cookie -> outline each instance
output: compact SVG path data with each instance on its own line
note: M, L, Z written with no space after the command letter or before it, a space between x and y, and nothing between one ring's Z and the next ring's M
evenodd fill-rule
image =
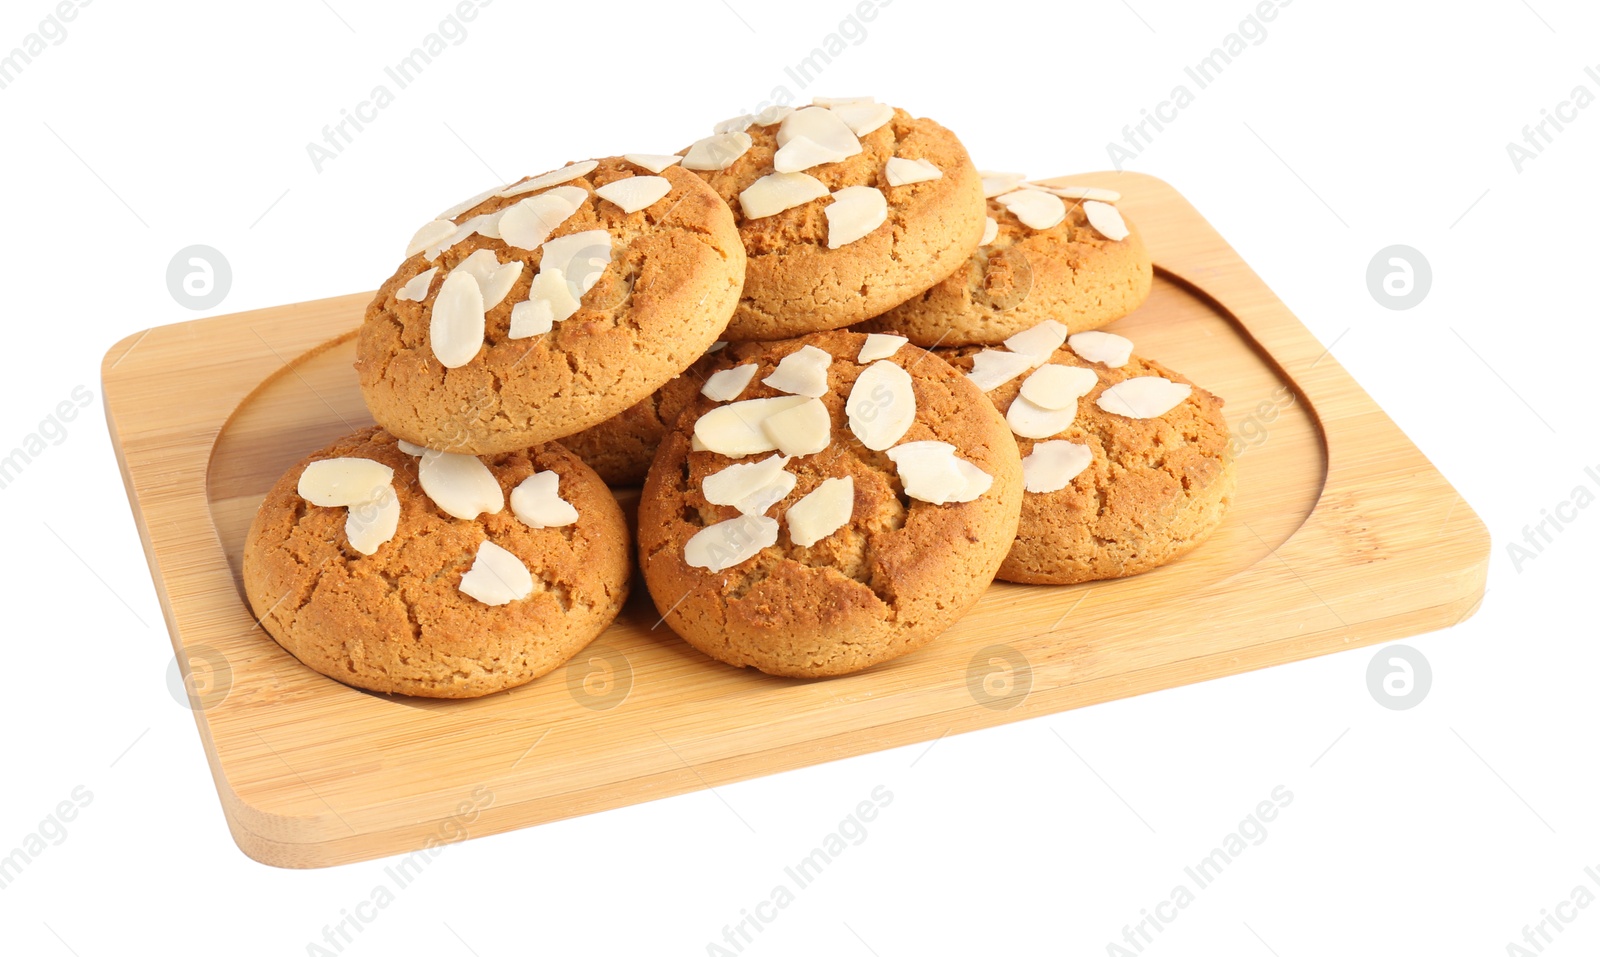
M689 366L718 338L736 304L744 275L744 252L727 206L699 177L672 166L652 172L653 158L639 157L641 164L619 157L580 163L469 199L422 227L408 248L406 260L370 303L359 334L357 367L364 399L377 422L397 437L431 448L473 454L494 454L539 444L585 429L637 403Z
M562 444L581 458L611 487L636 487L642 484L661 440L703 385L715 362L715 353L708 353L688 369L639 402L611 418L562 440Z
M959 266L976 248L984 232L984 204L979 176L959 139L939 124L869 100L820 100L805 108L775 107L718 124L713 135L686 148L682 165L703 175L733 210L748 257L745 287L723 338L731 341L774 340L851 325L879 314L923 292Z
M1072 333L1096 329L1130 313L1147 299L1152 285L1153 265L1137 230L1112 205L1121 197L1113 191L1082 187L1044 187L1025 183L1019 174L983 173L988 205L988 225L982 246L960 267L932 287L860 327L862 331L896 332L925 347L994 344L1050 318L1065 324Z
M1022 470L1015 442L998 412L969 381L942 360L899 339L833 331L780 342L735 344L726 349L706 387L723 401L698 395L666 436L646 478L639 507L639 556L649 591L666 622L691 645L718 661L788 677L826 677L856 672L915 650L946 630L981 597L1014 541L1022 496Z
M1012 425L1024 461L1025 487L1018 536L996 577L1020 583L1065 584L1130 576L1164 565L1200 545L1224 519L1235 489L1235 470L1222 399L1153 361L1132 355L1129 340L1099 330L1067 336L1061 324L1048 322L1009 340L1008 347L993 349L973 346L935 351L977 383Z
M243 581L251 606L269 635L302 662L326 676L361 689L437 698L472 698L520 685L547 673L574 655L612 622L627 596L631 569L627 531L620 509L598 477L574 455L556 443L483 458L435 453L412 454L390 434L375 426L342 438L292 467L268 492L250 528L243 557Z

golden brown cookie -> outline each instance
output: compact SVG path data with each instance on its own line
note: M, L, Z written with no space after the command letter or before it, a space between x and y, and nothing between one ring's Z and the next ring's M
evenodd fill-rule
M995 180L1008 174L985 174L992 235L962 266L935 285L860 327L861 331L898 333L925 347L998 343L1049 318L1062 322L1074 333L1099 328L1134 311L1149 296L1153 272L1150 257L1136 229L1105 200L1117 194L1099 190L1062 189L1063 196L1013 180ZM1114 235L1109 237L1094 227L1087 212L1091 210ZM1019 218L1019 213L1037 225L1052 224L1038 229ZM1082 200L1083 192L1103 198Z
M292 467L268 492L249 531L243 558L243 578L250 604L268 633L299 660L324 675L365 690L444 698L476 697L523 684L554 669L584 647L614 619L627 596L630 572L627 531L619 508L597 475L558 443L484 458L434 456L425 464L380 428L367 428L333 443ZM457 513L490 506L499 511L468 519L447 514L446 507ZM363 500L348 506L314 504L307 497L323 502Z
M777 339L855 324L916 296L957 268L976 248L984 230L984 206L977 172L956 135L933 121L869 101L791 109L779 107L717 125L718 132L685 150L684 166L698 170L732 208L748 257L745 285L736 313L722 337L731 341Z
M735 344L724 351L708 387L727 386L728 402L697 396L662 442L643 489L639 513L640 557L649 591L668 624L690 644L720 661L789 677L823 677L855 672L914 650L942 633L981 597L1015 538L1023 475L1014 440L996 410L954 368L921 349L841 330L779 342ZM884 357L858 361L868 341Z
M708 353L688 369L639 402L611 418L562 440L562 444L581 458L611 487L636 487L642 484L661 440L704 383L715 361L715 353Z
M486 455L523 448L578 432L626 409L684 370L718 338L737 301L744 277L744 252L727 206L700 178L673 166L657 173L619 157L577 164L471 199L424 226L410 245L406 260L375 295L360 331L357 362L364 399L377 422L398 437L431 448Z
M1070 339L1089 355L1107 357L1111 363L1086 359L1071 344L1051 349L1047 363L1020 373L986 391L989 398L1014 427L1025 470L1025 491L1017 539L996 577L1010 581L1039 584L1065 584L1134 575L1168 563L1200 545L1223 520L1236 486L1223 400L1156 362L1127 354L1132 344L1101 331ZM973 372L975 361L992 374L983 386L1009 373L1008 359L994 357L1016 351L972 346L936 351L962 372ZM1063 404L1058 413L1045 406ZM1030 394L1044 403L1025 400Z

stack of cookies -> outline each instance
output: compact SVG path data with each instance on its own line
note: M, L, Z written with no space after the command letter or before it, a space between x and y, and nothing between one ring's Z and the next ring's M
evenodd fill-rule
M637 554L644 581L666 624L711 659L794 678L845 675L916 650L961 618L994 579L1058 585L1130 575L1164 564L1199 544L1222 519L1234 487L1222 401L1100 329L1141 305L1151 287L1151 261L1112 192L977 170L959 140L941 125L863 97L733 117L675 155L635 154L576 163L466 199L423 225L369 307L357 341L360 388L377 424L306 457L269 491L247 539L243 573L250 601L270 635L308 666L357 688L435 697L474 697L522 684L557 668L609 625L627 598L633 566L628 523L612 492L638 485Z

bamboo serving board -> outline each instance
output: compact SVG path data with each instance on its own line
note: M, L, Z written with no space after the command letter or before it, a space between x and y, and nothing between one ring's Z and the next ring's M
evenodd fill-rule
M1238 489L1230 517L1205 546L1171 566L1129 580L1064 587L995 584L968 617L925 649L860 674L817 682L775 678L707 660L662 625L641 584L619 620L567 666L521 688L473 701L434 701L365 694L302 667L256 624L239 584L241 547L253 513L272 482L306 453L371 422L358 393L352 337L370 293L157 327L116 344L103 362L104 395L113 439L177 657L190 677L194 713L233 837L248 856L276 866L311 867L368 859L606 809L1447 627L1473 612L1484 590L1490 542L1472 509L1189 203L1164 182L1130 172L1074 176L1073 182L1121 190L1121 207L1142 231L1158 269L1150 302L1113 327L1151 356L1224 397L1238 449Z

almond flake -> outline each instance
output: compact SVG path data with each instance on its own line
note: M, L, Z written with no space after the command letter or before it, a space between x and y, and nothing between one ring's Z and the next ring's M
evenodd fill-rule
M589 174L599 165L597 160L586 160L529 179L505 188L494 195L507 198L565 183Z
M714 524L701 530L685 543L685 561L689 566L705 568L712 572L719 572L737 565L753 557L763 549L776 543L779 527L778 520L762 515L741 515L736 518Z
M1043 182L1028 182L1029 187L1043 190L1064 199L1079 201L1091 200L1109 203L1114 203L1120 201L1122 195L1116 191L1086 186L1053 186Z
M1063 409L1046 409L1019 395L1012 402L1006 414L1007 423L1015 434L1026 438L1039 439L1049 438L1065 431L1071 426L1077 415L1077 404L1073 403Z
M903 437L915 420L916 414L915 394L911 377L902 367L888 360L878 360L866 368L855 381L846 404L846 411L851 432L868 448L877 451L888 449Z
M1013 335L1004 341L1005 346L1015 352L1027 355L1034 360L1033 365L1040 365L1048 361L1067 339L1068 328L1056 320L1047 319L1028 329Z
M459 586L461 592L487 605L500 606L532 595L534 585L532 577L524 563L511 552L489 541L484 541L478 547L473 565L463 576Z
M1051 440L1036 443L1030 454L1022 459L1025 491L1032 493L1050 493L1064 488L1093 462L1094 452L1089 446L1064 440Z
M826 185L816 178L801 172L777 172L759 178L739 194L741 210L746 219L764 218L828 195L829 191Z
M499 222L501 237L509 246L529 250L536 249L547 240L550 234L576 212L579 203L570 201L570 194L563 191L552 190L525 199L507 208ZM582 190L580 200L588 196Z
M461 367L473 360L483 346L486 326L483 292L476 278L469 273L452 271L444 280L433 303L430 316L430 345L435 356L445 368Z
M352 548L364 555L372 555L383 544L393 539L397 531L401 510L399 502L392 485L385 485L375 499L349 506L345 528L346 536Z
M457 265L451 273L463 272L472 276L479 283L485 311L491 310L502 302L521 274L524 265L519 259L504 264L500 263L495 252L488 249L481 249L472 253Z
M887 104L873 103L858 103L854 104L841 104L830 107L845 123L856 136L865 136L882 127L892 120L895 112L893 107Z
M820 165L838 162L849 157L847 154L826 148L806 137L795 137L775 152L773 159L774 169L781 174L801 171Z
M454 205L438 214L434 219L449 221L490 199L496 196L503 187L496 186Z
M776 135L777 144L781 149L795 139L803 138L811 141L823 149L838 154L840 159L859 154L863 150L858 138L840 115L830 108L807 107L793 112L784 118Z
M1130 360L1133 348L1131 340L1121 336L1100 331L1091 331L1072 335L1068 340L1069 345L1077 355L1087 361L1101 363L1111 367L1122 367Z
M759 462L732 464L705 478L702 483L702 491L707 501L713 504L736 507L744 515L760 515L787 496L797 483L797 477L784 469L790 459L781 455L773 455Z
M1118 241L1126 239L1130 232L1117 208L1102 202L1088 200L1083 203L1083 208L1090 225L1108 239Z
M819 398L811 398L806 401L766 417L762 422L763 431L780 452L789 456L801 456L819 453L827 448L832 438L832 424L826 407Z
M549 332L554 322L567 319L580 308L580 304L559 269L541 269L531 281L528 300L517 304L512 308L508 339L521 339Z
M1136 419L1158 418L1184 402L1192 394L1192 386L1184 383L1176 383L1162 377L1147 376L1131 378L1120 382L1103 391L1096 402L1103 411Z
M745 390L758 368L757 364L751 363L713 373L707 379L701 390L702 395L715 401L723 402L735 399Z
M998 222L992 217L986 217L985 229L979 245L985 247L990 245L996 239L998 232Z
M431 287L432 280L438 271L438 267L431 267L406 282L396 294L395 298L399 301L421 301L425 299Z
M409 258L417 253L421 252L454 235L457 228L453 221L446 219L436 219L424 224L413 236L406 249L405 258Z
M1029 355L993 349L986 349L973 355L973 367L966 377L983 392L990 392L1039 364Z
M869 186L851 186L832 192L833 202L824 211L829 225L828 248L835 249L862 238L884 223L887 218L887 202L881 191Z
M1018 173L988 171L980 171L980 175L985 198L992 198L1014 190L1026 180L1025 174Z
M754 114L744 114L716 123L713 128L713 134L724 134L738 132L744 132L755 120Z
M851 520L854 507L853 477L846 476L826 479L787 510L785 516L791 540L800 547L809 547L843 527Z
M374 500L387 488L392 487L393 469L371 459L355 457L341 457L314 461L304 469L298 481L297 490L301 498L314 505L325 507L344 507Z
M876 102L874 97L869 96L853 97L823 97L819 96L813 98L812 105L818 107L833 107L846 105L867 104Z
M708 411L695 422L693 430L707 450L731 457L737 457L776 450L777 446L767 435L762 426L767 417L813 400L803 396L781 396L733 402Z
M612 258L612 238L606 229L594 229L570 234L546 241L542 246L541 271L547 268L557 270L565 279L574 296L579 299L598 282Z
M976 465L957 456L954 446L941 441L915 441L888 449L886 455L895 462L900 480L907 496L932 504L944 504L974 501L992 486L993 478Z
M891 157L885 164L885 178L889 186L899 186L934 180L942 178L942 171L936 166L925 159L909 159L898 157Z
M435 259L446 250L476 234L481 234L489 238L500 238L499 224L503 210L472 217L455 227L455 232L441 239L423 251L426 260L431 261Z
M458 519L473 520L483 513L498 514L504 508L504 495L498 481L488 467L477 456L428 450L421 456L418 466L418 479L422 488L441 511Z
M763 126L768 126L779 123L794 111L792 107L780 105L773 105L766 107L756 114L753 120L754 125Z
M891 334L870 333L867 337L858 354L857 362L863 364L890 357L909 341L907 337Z
M411 443L402 439L397 439L397 447L403 452L414 457L419 457L427 451L425 447Z
M820 397L828 392L828 371L833 358L831 354L814 346L806 345L782 358L773 373L763 379L763 383L778 391L811 397Z
M658 176L636 176L613 181L595 190L596 195L615 204L625 213L632 213L648 207L659 201L671 191L672 185L666 178Z
M706 351L704 355L709 355L718 352L727 347L728 341L715 341Z
M1024 188L1000 195L995 201L1009 210L1021 222L1032 229L1041 230L1050 228L1062 222L1066 215L1066 206L1062 199L1044 191L1032 188Z
M749 134L741 131L714 135L697 141L689 147L682 162L683 169L703 171L727 169L751 148L753 141Z
M577 509L559 496L559 474L553 471L538 471L527 477L512 490L509 499L512 512L523 524L535 529L566 526L575 523L579 517Z
M1093 370L1081 367L1052 364L1044 364L1023 382L1020 392L1021 396L1043 409L1058 410L1075 407L1079 399L1093 389L1099 378Z
M623 159L632 164L647 170L653 174L658 174L682 161L683 157L678 155L630 153L624 154Z

